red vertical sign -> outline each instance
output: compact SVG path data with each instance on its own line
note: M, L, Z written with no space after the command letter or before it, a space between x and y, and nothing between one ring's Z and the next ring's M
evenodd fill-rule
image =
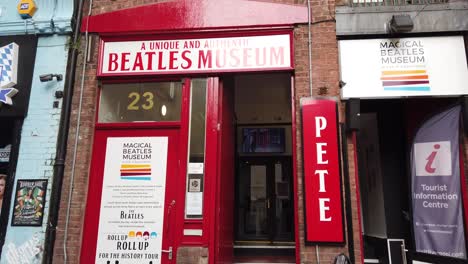
M305 223L306 242L321 243L344 243L341 185L340 165L339 152L337 118L337 104L335 100L331 99L319 99L305 98L301 100L303 143L304 183Z

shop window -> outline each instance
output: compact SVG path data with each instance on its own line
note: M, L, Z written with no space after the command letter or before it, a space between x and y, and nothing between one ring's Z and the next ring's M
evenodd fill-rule
M192 79L191 90L189 141L189 162L187 172L186 204L185 213L187 219L200 219L203 215L203 201L204 179L205 144L206 110L207 79Z
M99 107L98 122L103 123L130 122L139 122L146 121L150 122L175 121L180 121L181 110L182 82L159 82L157 83L132 83L110 84L104 84L102 88Z

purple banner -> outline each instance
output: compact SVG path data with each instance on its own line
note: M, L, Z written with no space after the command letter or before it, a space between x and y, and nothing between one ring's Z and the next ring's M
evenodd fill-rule
M413 143L411 153L412 193L413 224L414 236L417 252L466 259L465 235L462 205L462 195L460 187L459 138L459 125L461 106L456 106L434 116L425 122L418 130Z

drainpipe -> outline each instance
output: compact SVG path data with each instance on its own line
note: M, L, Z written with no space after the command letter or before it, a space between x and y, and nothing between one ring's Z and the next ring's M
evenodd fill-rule
M62 184L63 180L68 136L69 127L75 74L75 70L78 53L78 49L77 45L79 37L79 31L81 23L82 12L84 0L75 0L75 10L78 9L74 14L72 22L75 22L73 32L73 38L69 53L70 59L67 68L67 70L62 109L58 134L56 156L54 163L54 169L51 193L49 205L49 214L47 222L43 263L52 264L54 246L56 235L56 230L58 219L58 214L60 205Z
M312 47L311 26L311 19L312 21L311 14L311 5L310 0L307 1L308 17L308 49L309 69L309 83L310 95L312 98L313 94L313 88L312 83L313 85L312 74ZM317 264L320 264L320 258L319 247L317 244L315 247Z

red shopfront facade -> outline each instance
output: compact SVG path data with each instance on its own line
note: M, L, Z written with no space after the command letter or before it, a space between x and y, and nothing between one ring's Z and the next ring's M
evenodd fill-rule
M258 244L267 245L259 255L268 255L274 250L284 250L293 262L299 262L299 225L296 156L294 82L294 25L308 22L306 7L246 1L205 1L198 5L188 1L178 1L131 8L85 18L81 30L88 33L97 33L100 39L97 67L97 77L100 83L97 95L97 107L80 259L80 263L182 263L206 261L210 263L232 263L234 251L241 255L258 250ZM290 109L283 113L275 108L274 100L285 101L280 105ZM252 10L261 10L272 15L264 16ZM250 119L249 112L260 113ZM273 111L279 112L271 118L268 113Z

